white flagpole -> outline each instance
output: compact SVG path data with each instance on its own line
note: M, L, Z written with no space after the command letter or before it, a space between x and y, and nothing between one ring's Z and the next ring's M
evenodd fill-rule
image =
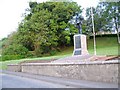
M95 35L94 24L93 11L92 7L91 6L91 11L92 21L93 29L93 33L94 45L94 55L96 55L96 44Z

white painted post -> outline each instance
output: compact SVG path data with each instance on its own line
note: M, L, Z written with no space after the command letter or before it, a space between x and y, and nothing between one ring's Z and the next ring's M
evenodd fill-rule
M96 44L95 35L94 24L93 11L91 6L91 11L92 21L93 29L93 33L94 39L93 37L94 41L94 55L96 55Z

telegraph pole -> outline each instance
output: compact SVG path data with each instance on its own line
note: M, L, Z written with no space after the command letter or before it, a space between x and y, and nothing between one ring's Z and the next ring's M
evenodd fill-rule
M96 44L95 35L94 24L93 11L92 7L91 6L91 11L92 21L93 29L93 33L94 45L94 55L96 55Z

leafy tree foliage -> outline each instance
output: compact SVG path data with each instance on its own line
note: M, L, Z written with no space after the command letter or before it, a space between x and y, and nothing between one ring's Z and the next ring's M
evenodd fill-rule
M105 16L108 20L108 25L106 25L110 28L112 28L117 31L118 41L120 43L119 33L118 29L120 28L120 1L118 2L108 2L100 3L102 7L103 5L105 8Z
M120 8L119 10L120 6L119 7L120 3L120 2L100 2L95 9L94 7L93 9L94 17L95 31L96 33L100 31L105 31L103 32L110 31L111 31L112 33L113 29L117 31L118 32L118 30L120 23L119 19L120 17L120 12L119 14L120 10L119 12ZM91 20L92 22L91 17L91 8L87 8L86 13L87 18L86 22L87 21L86 23L87 31L89 31L89 35L91 31L92 34L92 24ZM120 41L119 38L119 32L118 34L117 32L118 37L118 41Z
M37 56L41 56L42 54L49 53L52 55L55 54L56 50L64 46L72 44L71 43L71 35L73 35L77 30L74 26L69 23L68 23L72 16L74 16L75 12L81 12L80 6L78 6L78 4L74 2L49 2L41 3L33 2L29 2L29 9L26 9L26 13L24 18L19 24L19 26L17 32L8 37L8 44L3 45L4 49L3 55L10 55L8 54L17 55L23 55L23 53L27 55L28 51L34 53L33 55Z
M100 31L104 31L104 32L109 30L108 28L107 30L106 23L107 25L107 20L105 16L104 15L104 11L99 5L95 8L93 8L94 18L95 32L96 33ZM90 35L91 32L92 34L92 19L91 12L91 8L89 8L86 10L87 22L87 29Z

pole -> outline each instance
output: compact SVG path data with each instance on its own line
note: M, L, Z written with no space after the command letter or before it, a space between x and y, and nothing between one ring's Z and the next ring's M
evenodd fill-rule
M92 7L91 6L91 11L92 21L93 29L93 33L94 45L94 55L96 55L96 44L95 35L94 24L93 11Z

